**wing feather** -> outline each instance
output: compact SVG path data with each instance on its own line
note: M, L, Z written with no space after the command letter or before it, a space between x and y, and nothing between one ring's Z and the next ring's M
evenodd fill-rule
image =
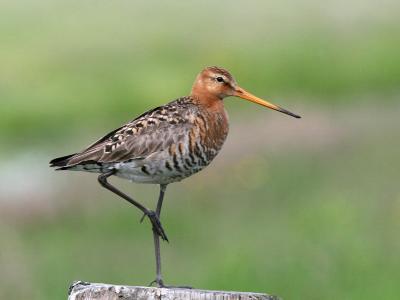
M64 166L69 167L84 164L88 161L102 163L114 163L126 161L134 159L142 159L154 153L167 149L178 140L188 134L192 127L191 116L196 107L188 98L181 98L162 106L158 107L145 113L123 126L114 130L92 144L82 151L70 157Z

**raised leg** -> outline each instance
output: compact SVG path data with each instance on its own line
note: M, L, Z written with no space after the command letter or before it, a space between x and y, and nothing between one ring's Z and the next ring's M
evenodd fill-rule
M124 199L139 209L148 217L152 224L153 233L160 237L164 240L169 241L161 225L159 218L159 213L157 213L158 209L158 204L157 207L157 212L148 209L141 204L130 197L116 188L107 181L107 178L115 174L116 170L110 170L109 172L99 175L98 178L99 183L105 188L116 194ZM161 211L161 204L159 209Z

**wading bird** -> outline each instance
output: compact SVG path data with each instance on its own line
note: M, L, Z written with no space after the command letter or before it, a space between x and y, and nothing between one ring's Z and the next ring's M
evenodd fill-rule
M203 69L195 80L190 96L182 97L167 104L148 111L121 127L114 130L89 146L81 152L54 159L50 163L50 167L57 167L57 170L72 170L99 173L98 180L102 186L126 200L143 212L143 218L147 216L152 225L156 262L156 279L152 282L161 287L165 287L161 274L160 237L168 242L167 236L160 222L160 214L167 185L181 180L190 176L206 167L219 152L228 134L228 117L224 107L223 99L230 96L236 96L297 118L301 117L278 106L256 97L239 86L229 72L222 68L213 66ZM139 183L159 184L160 189L156 211L147 208L109 183L108 178L113 175Z

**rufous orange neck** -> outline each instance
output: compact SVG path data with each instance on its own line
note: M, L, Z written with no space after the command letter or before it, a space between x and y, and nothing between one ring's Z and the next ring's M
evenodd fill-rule
M200 105L204 107L208 110L215 111L219 111L224 109L223 100L213 95L210 95L206 93L199 94L195 94L191 94L192 99L196 102L196 104Z
M223 110L224 108L223 104L223 100L211 93L206 90L200 88L196 86L194 86L191 92L191 96L195 102L201 105L209 110Z
M215 85L211 75L202 71L196 78L192 87L191 96L195 102L205 108L209 111L224 111L223 99L220 87L220 85Z

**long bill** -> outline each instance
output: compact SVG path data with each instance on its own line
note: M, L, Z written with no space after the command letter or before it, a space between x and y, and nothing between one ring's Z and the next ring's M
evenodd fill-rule
M235 90L235 94L233 95L241 98L258 104L266 107L286 114L296 118L301 118L300 116L293 113L276 105L266 101L253 95L242 88L238 87Z

